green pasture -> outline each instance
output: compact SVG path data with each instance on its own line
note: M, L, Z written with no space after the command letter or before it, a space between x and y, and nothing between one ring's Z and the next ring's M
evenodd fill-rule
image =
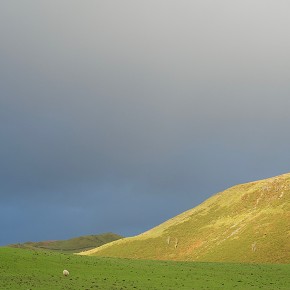
M0 251L0 290L6 290L11 289L15 290L19 289L28 290L62 289L66 290L95 289L109 290L120 289L160 289L164 290L195 289L271 289L290 289L290 265L282 265L278 264L272 265L216 263L159 261L133 260L126 259L91 257L32 250L8 248L2 247ZM64 268L71 272L67 278L62 275Z

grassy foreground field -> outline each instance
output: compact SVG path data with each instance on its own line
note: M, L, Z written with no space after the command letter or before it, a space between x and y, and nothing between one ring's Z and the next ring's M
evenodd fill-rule
M156 289L225 289L290 289L290 265L268 265L190 262L156 261L136 260L79 256L50 252L8 248L0 248L0 289L6 290L11 289L35 290L56 289L76 290L85 289ZM69 270L70 274L67 278L61 274L64 269Z

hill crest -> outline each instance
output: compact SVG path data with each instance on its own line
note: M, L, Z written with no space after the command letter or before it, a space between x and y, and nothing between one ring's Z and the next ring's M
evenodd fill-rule
M262 180L236 185L211 197L198 206L183 213L140 235L112 242L95 249L80 253L86 255L92 255L144 259L173 260L210 261L277 263L290 263L290 246L289 242L290 230L290 173Z

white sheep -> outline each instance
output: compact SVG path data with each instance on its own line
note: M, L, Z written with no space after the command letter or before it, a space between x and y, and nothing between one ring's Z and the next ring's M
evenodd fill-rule
M69 275L69 271L67 270L63 270L63 274L64 276L68 276Z

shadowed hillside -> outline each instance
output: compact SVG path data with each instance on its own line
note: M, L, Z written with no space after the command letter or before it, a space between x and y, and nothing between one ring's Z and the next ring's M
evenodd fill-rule
M107 244L96 249L80 253L84 255L90 255L144 259L173 260L236 262L275 263L290 263L290 173L275 177L235 186L213 196L200 205L177 216L154 228L138 236L124 239Z
M47 241L37 242L28 242L20 244L16 244L8 245L11 247L31 249L40 249L57 251L70 253L74 253L95 248L110 242L123 238L122 236L112 233L103 233L105 234L93 235L83 236L66 240Z

